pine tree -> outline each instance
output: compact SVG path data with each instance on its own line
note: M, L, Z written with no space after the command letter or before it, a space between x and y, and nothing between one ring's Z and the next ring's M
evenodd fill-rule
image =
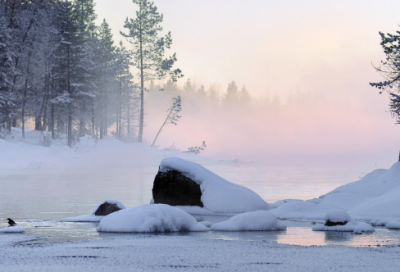
M156 79L160 79L168 75L175 81L178 78L183 76L180 69L171 70L177 59L175 54L168 58L164 58L165 49L169 49L172 43L171 33L170 32L164 37L159 37L160 32L163 30L160 24L163 22L163 15L158 13L157 8L154 3L147 0L131 0L138 5L139 10L136 13L136 19L126 19L124 26L128 31L127 33L120 32L134 47L133 51L134 61L139 72L140 80L140 108L138 141L142 143L144 120L144 85L146 81L150 81Z
M80 13L78 7L70 2L63 2L60 6L60 12L59 17L60 23L59 28L60 38L58 42L58 47L55 55L56 59L56 64L54 68L55 78L55 84L59 90L54 100L58 102L59 108L64 109L63 114L66 116L59 116L58 119L59 130L66 122L68 140L67 141L68 146L72 147L74 139L73 130L73 120L82 118L80 114L84 113L81 110L82 103L85 103L86 99L91 97L92 95L87 87L87 79L90 74L87 64L87 60L89 59L88 52L85 47L87 43L86 25L81 23Z
M224 99L226 104L229 105L233 105L237 103L239 98L239 94L237 85L234 80L232 82L228 84L227 92L225 95Z
M239 95L240 97L239 99L242 104L247 104L251 101L251 97L246 88L244 84L241 90Z

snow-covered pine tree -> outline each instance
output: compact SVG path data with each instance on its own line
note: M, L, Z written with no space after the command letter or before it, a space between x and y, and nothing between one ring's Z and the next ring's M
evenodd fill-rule
M0 15L0 129L5 128L9 122L9 110L13 103L13 99L10 92L12 83L13 69L13 53L10 48L11 38L11 31L7 25L6 18L5 6L1 4Z
M138 5L138 9L135 20L126 18L124 26L127 30L127 33L120 32L133 46L133 55L136 68L139 70L140 84L140 103L139 124L138 141L142 143L144 120L144 85L146 81L163 78L168 75L175 81L178 78L183 76L180 69L173 70L173 66L177 59L175 54L168 58L164 58L165 50L171 46L172 40L170 31L165 37L158 37L163 29L160 24L163 22L163 15L158 12L154 2L147 0L133 0L134 3Z
M131 58L130 54L122 44L122 41L116 49L115 54L115 66L116 76L118 88L117 88L116 111L116 135L119 140L133 141L134 130L135 126L134 127L132 121L136 114L137 98L135 90L137 86L133 84L132 79L134 78L130 72L130 66L132 65ZM125 127L124 129L123 121L125 121Z
M52 103L57 103L58 113L57 121L58 129L62 131L66 122L67 138L67 143L71 148L74 140L73 120L80 120L86 112L82 108L82 104L90 100L93 96L88 87L88 83L87 79L90 78L90 62L88 63L90 56L90 51L87 50L88 36L86 32L86 24L82 23L80 13L79 7L68 1L60 3L58 32L60 34L55 55L56 62L53 69L54 79L54 84L57 91Z
M379 32L381 39L381 45L386 56L385 61L381 61L381 65L375 66L373 67L379 72L380 72L384 79L385 80L380 82L374 83L370 83L370 85L379 89L379 93L385 91L389 94L390 100L389 107L392 114L396 118L397 124L400 124L400 32L399 31L394 35L389 33L385 35L384 33Z

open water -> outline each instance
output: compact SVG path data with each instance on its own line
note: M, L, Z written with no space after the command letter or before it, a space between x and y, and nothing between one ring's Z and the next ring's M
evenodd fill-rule
M96 239L135 234L101 234L96 231L97 223L75 223L59 222L62 218L88 214L95 208L97 204L107 199L119 200L128 208L134 207L149 203L152 197L151 192L153 180L157 172L157 167L78 170L70 169L57 170L43 169L9 170L0 170L0 227L7 227L6 218L11 217L26 229L26 234L30 235L43 236L42 242L60 242L74 240ZM253 190L269 203L288 198L305 200L317 197L328 192L341 185L357 180L362 174L350 169L319 169L269 168L256 164L221 164L206 167L231 182L243 185ZM212 239L237 240L261 240L286 244L309 245L326 245L371 246L400 243L400 232L377 227L375 232L370 234L356 235L350 233L330 232L315 232L311 230L312 222L284 221L288 226L287 231L259 232L217 232L164 234L168 235L189 235ZM205 220L216 222L228 219L222 216L197 216L197 220Z

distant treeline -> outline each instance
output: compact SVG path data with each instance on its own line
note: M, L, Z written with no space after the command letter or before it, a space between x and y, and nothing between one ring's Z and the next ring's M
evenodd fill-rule
M69 147L81 136L88 135L98 138L110 134L110 126L118 139L134 141L136 136L134 122L137 118L137 93L129 68L131 64L130 53L121 45L114 45L110 29L105 20L99 27L95 25L96 17L93 0L58 1L54 0L0 0L0 128L7 131L16 126L22 127L23 135L27 120L33 120L35 129L51 131L52 137L56 138L59 133L67 133Z

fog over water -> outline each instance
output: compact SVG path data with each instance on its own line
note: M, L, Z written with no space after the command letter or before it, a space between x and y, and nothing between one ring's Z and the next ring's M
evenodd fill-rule
M237 1L154 1L160 12L164 14L163 29L172 33L173 42L170 52L177 52L177 65L186 76L177 82L182 97L182 118L177 126L165 126L156 144L161 148L174 146L182 150L200 144L204 139L208 146L203 155L223 159L239 159L243 161L261 161L278 165L316 165L324 167L357 167L369 171L377 168L388 168L397 160L399 145L399 129L387 111L388 98L386 94L381 95L367 83L381 80L381 76L373 68L371 63L378 64L385 57L380 46L379 31L392 33L396 31L398 22L394 13L399 3L395 1L374 2L354 1L336 1L332 3L313 1L282 1L278 2L254 1L250 4ZM229 83L235 80L240 90L244 84L253 100L248 106L213 107L195 96L185 95L183 89L188 78L208 90L211 85L218 85L220 101L224 98ZM164 120L166 111L171 103L171 97L177 93L147 94L145 100L145 121L144 138L151 143ZM123 40L119 34L126 16L134 17L135 7L129 0L113 3L103 0L97 0L98 20L107 19L114 33L114 38ZM280 107L272 106L275 94L279 97Z

